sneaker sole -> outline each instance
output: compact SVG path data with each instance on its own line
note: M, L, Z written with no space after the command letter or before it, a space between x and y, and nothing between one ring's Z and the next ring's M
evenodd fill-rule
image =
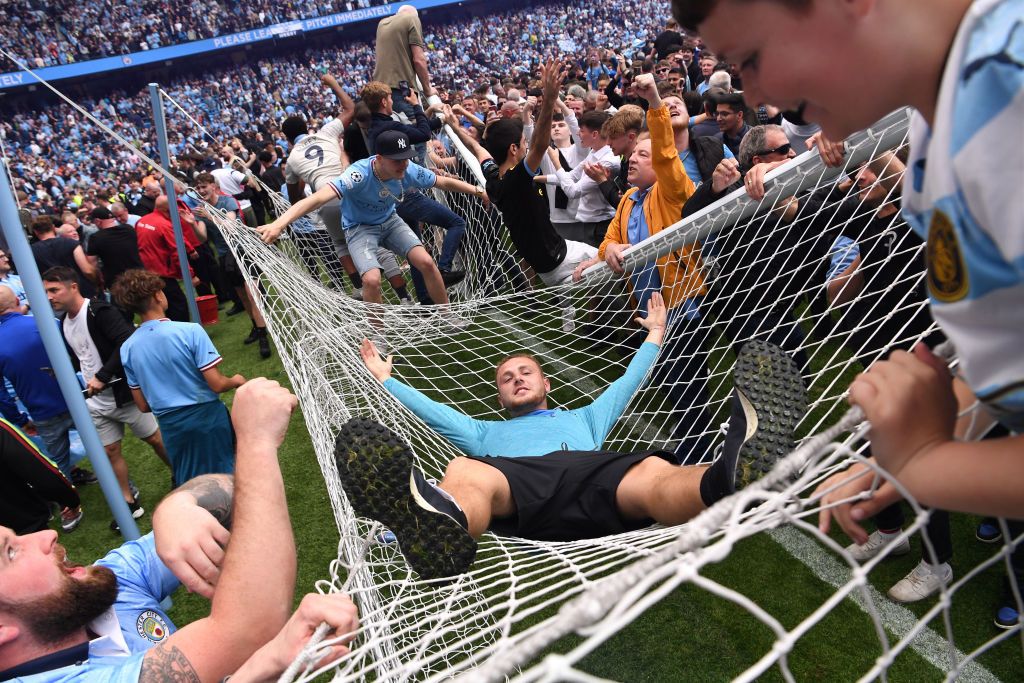
M340 480L346 496L358 515L383 523L397 538L399 547L411 567L424 579L452 577L465 573L473 563L478 544L455 519L441 512L424 509L415 500L410 487L410 477L414 462L412 453L399 437L382 425L368 419L356 418L343 425L336 438L335 458Z
M747 415L747 425L756 424L755 428L740 447L734 478L734 488L739 490L769 472L778 460L788 454L795 448L794 429L807 411L807 397L799 370L794 361L777 346L758 340L752 340L744 345L737 359L734 375L734 381ZM751 411L755 417L751 421Z
M1002 539L1002 534L991 536L986 537L976 533L975 538L979 541L988 544L999 543Z

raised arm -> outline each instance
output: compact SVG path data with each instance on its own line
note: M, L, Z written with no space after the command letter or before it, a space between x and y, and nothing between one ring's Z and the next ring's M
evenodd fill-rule
M391 376L393 357L382 358L376 346L365 338L360 347L360 355L368 370L397 400L431 427L466 453L473 455L482 455L478 448L479 440L482 429L480 422L458 411L434 401L415 389L398 381Z
M349 125L354 118L355 108L354 102L345 90L341 86L335 77L330 74L322 74L321 81L331 89L339 101L341 109L338 115L345 127Z
M528 169L537 170L551 141L551 125L555 103L558 98L560 88L565 78L565 73L559 62L551 60L541 68L541 76L543 91L543 101L530 143L529 149L525 162Z
M294 396L275 382L260 378L238 392L233 405L232 419L237 436L233 532L212 604L210 616L184 627L145 655L139 677L140 683L155 683L169 680L186 681L219 681L239 668L249 657L278 633L288 620L295 582L296 554L277 454L297 402Z
M292 205L286 212L270 224L257 228L257 232L264 243L271 244L276 241L286 227L299 218L319 208L325 204L338 197L336 191L329 183L313 194Z
M649 74L642 74L636 78L636 90L638 95L648 101L647 121L651 136L651 147L652 163L658 183L664 196L673 197L682 204L695 193L695 186L686 174L675 146L670 116L660 97L653 76Z
M618 379L611 383L594 402L579 411L590 424L596 443L602 443L607 434L625 409L629 401L640 386L657 357L667 319L667 312L664 301L660 293L654 292L648 302L648 314L646 318L636 318L637 322L648 331L648 336L629 364L625 373Z

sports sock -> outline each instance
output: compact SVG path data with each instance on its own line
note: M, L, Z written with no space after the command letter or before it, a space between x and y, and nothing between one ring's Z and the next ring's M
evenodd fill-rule
M394 288L396 293L400 299L411 299L407 289L406 285L402 285Z
M705 470L700 482L700 495L705 506L709 507L718 501L734 493L732 481L733 475L733 467L728 466L726 462L727 458L724 453L712 465Z
M350 273L348 275L352 284L354 288L358 289L362 287L362 281L360 275L357 273Z

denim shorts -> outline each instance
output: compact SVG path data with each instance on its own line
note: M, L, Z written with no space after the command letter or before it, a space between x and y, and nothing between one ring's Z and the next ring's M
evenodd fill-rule
M378 258L378 247L384 247L397 255L404 257L415 247L422 244L412 229L394 212L384 223L378 225L358 224L346 230L346 238L351 256L360 275L374 269L381 269L381 264Z

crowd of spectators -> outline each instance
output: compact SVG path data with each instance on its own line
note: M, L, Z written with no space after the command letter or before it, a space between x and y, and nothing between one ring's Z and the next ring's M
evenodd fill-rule
M523 77L544 58L567 55L575 57L574 74L582 80L588 46L607 46L621 58L647 51L669 6L661 0L633 0L629 3L596 5L576 0L568 3L550 3L498 15L424 28L433 81L441 87L461 94L503 80ZM275 129L282 119L294 113L318 116L337 107L335 97L319 78L324 73L333 73L347 90L354 93L372 78L375 46L369 42L355 42L323 50L311 49L240 65L224 64L183 75L162 87L208 131L222 141L255 130L280 141ZM82 198L115 188L124 192L140 166L140 158L110 138L106 133L66 103L39 108L0 111L0 141L15 185L45 212L63 210L71 200L81 205ZM157 155L152 129L152 112L147 90L132 92L118 90L78 101L79 105L151 156ZM207 149L214 141L171 105L167 109L171 154Z
M387 4L387 0L336 0L303 6L292 0L251 0L241 3L212 0L188 3L173 3L154 0L126 3L97 0L84 2L25 0L1 0L0 5L0 44L34 68L60 65L152 49L239 32L258 27Z

